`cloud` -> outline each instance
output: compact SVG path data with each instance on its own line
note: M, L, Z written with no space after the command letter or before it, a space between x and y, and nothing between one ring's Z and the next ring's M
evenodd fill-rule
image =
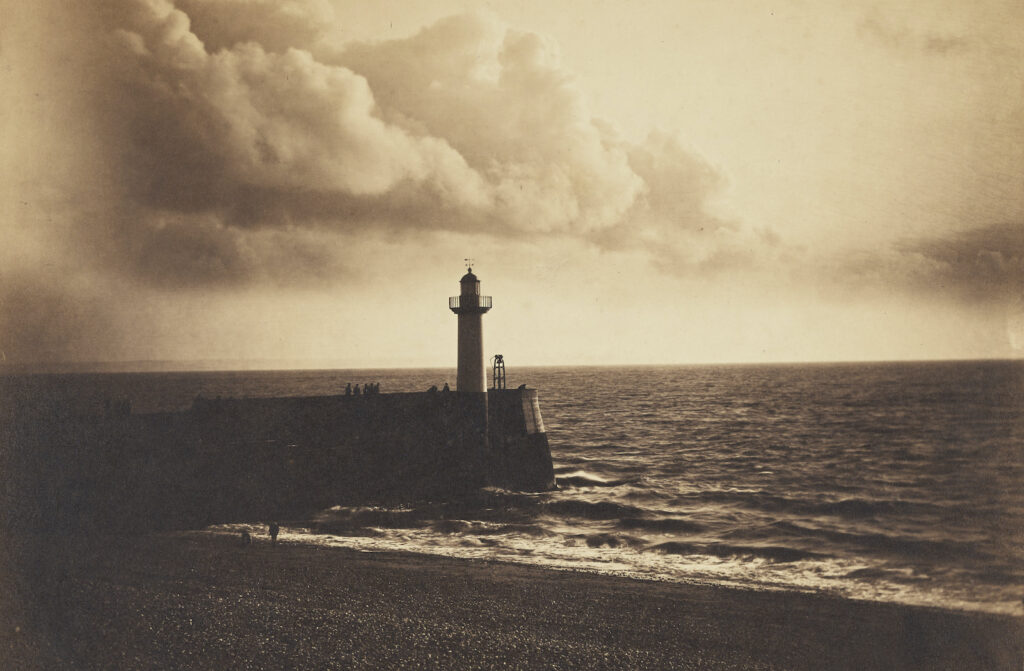
M324 37L327 28L337 20L329 0L176 0L175 5L190 18L191 30L211 53L247 42L257 43L267 52L283 52L290 48L308 49Z
M45 110L67 109L58 120L24 114L18 130L25 135L17 173L29 176L18 196L27 211L20 224L35 242L4 254L5 260L26 252L2 279L3 347L23 360L118 356L120 332L131 331L131 307L178 294L197 297L213 292L336 287L359 279L366 241L411 240L415 246L466 235L516 242L558 241L599 250L644 250L655 265L677 274L708 273L749 262L751 247L765 243L757 233L709 214L708 202L723 185L715 170L672 133L656 132L639 144L623 140L611 125L594 117L572 73L561 62L558 46L545 36L511 28L489 13L445 18L407 38L370 43L334 43L330 2L113 0L70 10L56 3L46 11L61 20L62 43L47 45L46 67L33 87L51 94Z
M262 284L280 287L299 287L322 284L325 272L336 281L348 278L349 272L343 261L340 246L327 244L323 237L305 228L268 228L252 231L228 225L215 215L184 215L164 212L121 223L120 229L132 228L132 235L112 237L105 251L108 263L161 288L183 289L207 286L240 287L252 284Z
M457 154L441 138L415 137L377 117L373 95L365 79L348 69L318 63L308 52L290 49L280 55L249 42L210 54L190 29L186 15L165 5L118 32L124 64L120 73L118 103L133 132L124 154L142 177L135 185L137 197L146 204L184 211L196 208L212 208L234 202L241 188L293 191L333 191L358 197L383 195L405 180L450 191L452 199L472 198L477 179Z
M836 272L845 282L861 287L878 287L901 293L907 292L930 298L957 302L969 306L1012 306L1024 296L1024 223L1000 223L957 232L904 239L886 250L855 255L835 264Z
M326 278L344 270L344 236L455 232L526 239L561 235L608 248L647 247L656 261L678 272L733 253L738 236L748 247L760 238L707 214L706 202L721 185L715 171L670 134L656 133L638 146L622 140L608 124L594 118L571 72L562 66L557 45L543 36L510 28L490 14L469 14L446 18L410 37L382 42L335 44L325 38L330 5L242 0L193 1L121 0L102 11L107 61L93 85L96 106L107 125L109 159L123 196L101 227L81 230L83 241L98 249L106 264L132 273L141 281L167 287ZM296 268L321 272L286 272L291 254ZM261 272L260 266L282 267L282 272ZM294 47L309 39L311 50Z
M488 15L461 15L443 20L408 39L373 44L349 45L337 55L337 61L368 77L384 116L414 131L444 138L486 182L491 206L486 214L501 229L534 233L565 233L585 235L618 223L643 188L642 180L631 170L623 147L609 141L592 115L571 74L561 67L557 45L538 35L509 29Z
M629 165L644 185L642 192L619 223L602 236L601 243L608 248L620 248L638 244L646 248L660 269L677 274L699 273L706 275L753 263L754 250L765 250L765 238L743 228L735 221L725 219L710 213L708 206L709 197L724 188L724 178L695 153L687 150L677 136L661 131L649 133L644 143L627 148Z
M920 287L934 287L951 292L965 300L996 301L1019 298L1024 294L1024 223L1000 223L943 236L931 236L903 242L896 249L911 262L908 269L912 283Z

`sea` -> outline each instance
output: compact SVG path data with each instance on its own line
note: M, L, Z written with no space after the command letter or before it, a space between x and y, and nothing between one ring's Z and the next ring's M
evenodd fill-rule
M531 493L489 489L462 501L426 501L398 506L333 506L304 519L282 521L281 541L376 551L410 552L528 564L662 581L725 585L748 589L816 592L846 598L1024 615L1024 361L995 361L611 367L508 367L508 385L538 388L558 485L555 491ZM302 396L341 393L347 384L380 383L381 393L419 391L456 382L453 369L73 374L41 378L83 397L128 397L135 413L188 408L196 395L235 397ZM209 526L198 533L266 535L266 528L252 523Z

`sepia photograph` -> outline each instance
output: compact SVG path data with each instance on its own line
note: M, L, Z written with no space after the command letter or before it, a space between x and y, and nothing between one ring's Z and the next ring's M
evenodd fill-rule
M1013 0L0 0L0 669L108 669L730 669L1024 669L1024 2Z

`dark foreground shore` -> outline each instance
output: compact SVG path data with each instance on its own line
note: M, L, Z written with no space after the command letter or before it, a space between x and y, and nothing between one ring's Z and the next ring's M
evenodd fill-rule
M164 534L135 538L113 537L84 543L62 539L35 539L6 547L9 556L0 572L0 669L340 669L361 668L444 669L539 668L584 669L668 668L675 669L1021 669L1024 621L1014 618L869 603L790 593L763 593L704 586L664 584L495 563L395 554L369 554L283 543L274 547L262 539L244 549L235 539L189 534Z

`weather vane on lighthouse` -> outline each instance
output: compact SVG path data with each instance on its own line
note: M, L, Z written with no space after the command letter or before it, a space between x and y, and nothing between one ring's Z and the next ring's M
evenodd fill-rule
M474 259L470 258L465 258L464 261L468 272L472 270L472 266L474 263Z

